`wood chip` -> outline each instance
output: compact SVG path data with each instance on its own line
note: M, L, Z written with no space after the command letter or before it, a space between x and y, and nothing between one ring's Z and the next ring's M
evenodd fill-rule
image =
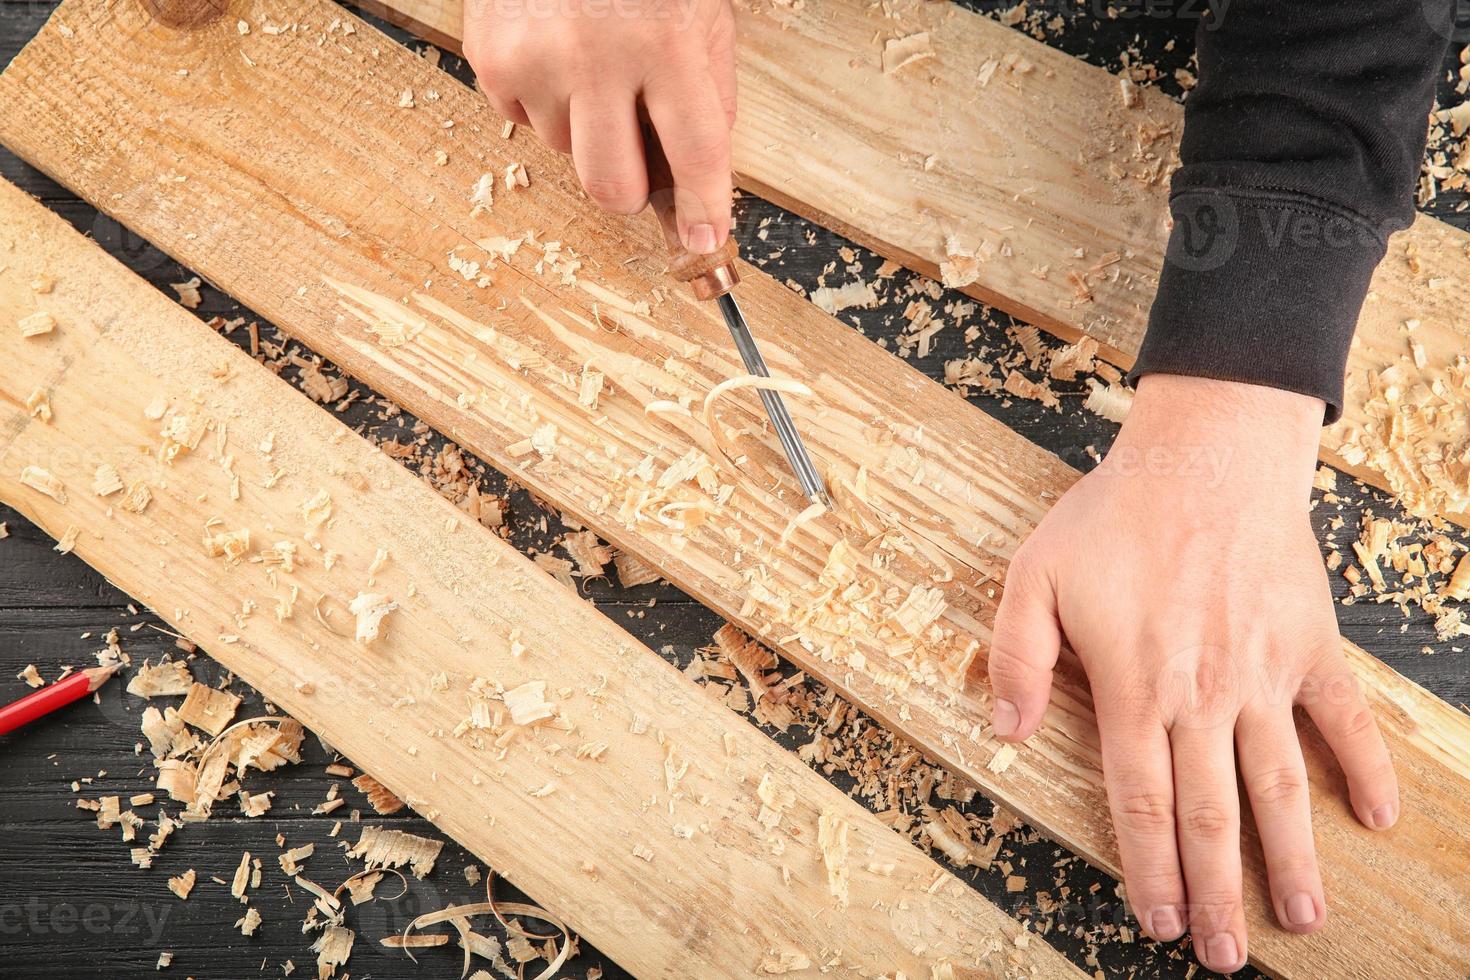
M368 826L363 828L358 843L347 851L348 857L361 858L370 869L395 869L408 866L416 878L422 879L431 872L443 845L443 841L436 841L399 831Z
M186 664L180 661L164 660L153 666L145 662L129 681L126 689L129 694L145 698L164 696L187 695L194 684L193 679Z
M49 313L42 311L38 311L21 319L18 324L22 337L33 338L52 333L57 325L55 318Z
M360 593L348 604L348 609L356 618L356 640L365 646L369 646L380 637L383 620L399 606L388 595Z
M233 694L197 683L192 683L185 700L178 710L179 719L218 737L231 722L242 699Z
M66 504L68 499L62 482L45 469L35 466L24 466L20 473L20 482L24 485L29 487L50 497L59 503Z
M187 899L195 884L197 877L195 870L191 868L180 875L169 879L168 884L169 889L180 899Z
M366 796L370 805L379 815L389 815L402 811L405 803L370 775L364 773L352 781L353 785Z

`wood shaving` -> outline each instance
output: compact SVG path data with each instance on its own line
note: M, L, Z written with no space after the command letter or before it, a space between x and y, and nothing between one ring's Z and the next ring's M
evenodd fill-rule
M42 423L49 423L53 417L53 411L48 394L42 388L35 388L27 398L25 404L28 414Z
M105 497L124 489L124 485L116 468L111 464L104 463L97 467L94 475L93 490L96 495Z
M1088 379L1089 394L1082 404L1085 409L1113 422L1121 424L1126 418L1131 407L1133 396L1132 390L1119 384L1100 384L1092 379Z
M197 879L196 871L191 868L180 875L169 879L168 884L169 889L180 899L187 899L194 886Z
M38 311L20 319L18 325L23 338L34 338L52 333L57 326L57 322L51 314L43 311Z
M349 610L356 618L355 633L356 641L367 647L379 638L384 618L399 607L388 595L360 593L347 605Z
M863 281L853 281L838 287L820 287L811 291L808 297L813 304L829 314L834 315L843 310L856 307L869 308L878 305L879 299L870 283Z
M191 310L197 309L201 305L202 299L200 289L202 282L200 278L196 276L182 283L171 283L170 286L177 294L180 304Z
M368 826L363 828L358 843L347 851L348 857L361 858L370 869L394 869L408 866L416 878L422 879L431 872L444 843L400 831Z
M489 211L493 205L493 195L495 183L494 174L484 173L477 181L470 193L469 200L472 206L470 217L475 217L482 212Z
M846 906L849 901L849 881L850 877L848 840L850 825L835 810L827 809L818 818L818 845L826 872L829 891L839 906Z
M364 773L352 781L353 785L367 797L370 806L380 815L390 815L401 811L404 807L405 803L370 775Z
M194 683L187 665L180 661L164 660L155 665L145 662L130 679L126 689L129 694L144 698L164 696L187 695Z
M356 934L352 930L340 925L332 924L327 926L323 933L312 946L312 950L317 953L318 980L329 980L336 976L337 968L345 964L350 957Z
M503 699L511 714L511 720L515 725L528 726L553 718L556 712L555 706L545 700L546 683L542 681L530 681L505 692Z
M907 65L935 57L929 33L926 30L902 37L889 39L884 44L881 57L882 70L884 74L892 74Z
M17 676L18 679L23 680L30 688L39 688L45 685L44 681L34 664L28 664Z
M218 736L228 727L242 699L232 694L197 683L192 683L185 700L178 710L178 717L186 723L206 731L213 736Z
M245 915L234 923L243 936L253 936L262 921L262 917L256 908L252 907L247 909Z
M69 554L74 550L80 531L76 525L68 525L52 550L60 554Z
M66 504L68 499L62 482L45 469L33 465L23 467L20 473L20 483L44 494L61 504Z
M662 576L658 570L640 558L629 553L619 551L613 555L613 562L617 572L620 584L625 588L630 588L659 581Z

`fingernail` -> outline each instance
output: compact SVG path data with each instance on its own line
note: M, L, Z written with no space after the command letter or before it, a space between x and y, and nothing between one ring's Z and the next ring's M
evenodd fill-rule
M1235 938L1227 933L1211 937L1206 943L1206 965L1211 969L1219 971L1228 971L1235 968L1239 954Z
M1285 903L1286 918L1289 924L1296 925L1306 925L1315 921L1317 917L1317 911L1315 903L1310 895L1306 893L1298 893L1289 897Z
M1151 917L1151 931L1154 937L1162 941L1171 941L1178 938L1183 932L1183 925L1180 915L1173 906L1164 906L1153 910Z
M996 735L1000 737L1009 737L1015 734L1020 724L1019 712L1017 706L1011 701L1004 699L997 699L993 714L993 728Z
M717 246L716 233L714 227L710 224L705 223L692 226L688 229L686 247L692 252L699 254L707 254L713 252Z
M1389 828L1396 821L1397 809L1396 804L1386 803L1373 810L1371 815L1373 828L1381 830Z

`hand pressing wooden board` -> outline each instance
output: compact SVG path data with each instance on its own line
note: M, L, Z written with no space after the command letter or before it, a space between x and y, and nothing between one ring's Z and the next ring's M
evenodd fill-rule
M947 962L957 977L1082 976L1050 947L960 882L536 566L9 184L0 185L0 497L59 539L75 528L75 552L348 757L639 976L747 976L760 973L938 976ZM101 465L150 488L151 502L138 514L92 489ZM396 603L373 643L359 643L346 607L361 593ZM555 717L518 728L500 695L539 682ZM251 532L243 557L210 557L200 541L210 529ZM51 334L23 339L14 322L40 308L55 318ZM845 854L824 859L819 820L844 840ZM49 423L30 416L24 404L38 388L52 409ZM290 567L265 561L283 542L296 548ZM493 722L465 728L478 705ZM32 282L55 282L39 295Z
M1068 340L1090 335L1113 363L1130 368L1140 348L1168 237L1167 191L1183 126L1182 107L1159 92L1123 80L956 4L909 0L878 4L860 0L795 3L737 2L740 112L731 153L740 186ZM1344 418L1323 432L1322 459L1395 494L1419 517L1437 513L1466 525L1470 508L1470 322L1470 234L1422 214L1410 229L1395 236L1371 286L1349 362ZM462 0L364 0L358 5L454 50L463 36Z
M707 393L740 369L718 313L668 285L653 224L598 215L580 196L570 167L522 132L505 141L501 123L478 96L331 5L301 1L283 6L235 4L226 20L185 36L147 23L130 3L103 10L70 3L0 79L0 136L38 165L345 367L749 630L1089 859L1117 871L1087 683L1074 657L1064 658L1046 727L1008 766L988 733L989 689L959 683L968 663L983 680L983 653L1006 559L1076 473L751 269L739 294L776 373L809 383L813 397L787 399L839 502L835 512L801 523L802 500L750 391L714 404L719 439L704 425ZM1274 972L1329 975L1361 964L1434 973L1470 962L1463 943L1465 875L1444 873L1466 822L1466 720L1351 647L1399 759L1410 818L1390 836L1370 836L1350 816L1339 773L1314 733L1306 737L1328 895L1377 897L1334 903L1327 930L1312 938L1289 937L1273 925L1257 843L1245 845L1254 958ZM87 88L72 76L78 57L110 79L106 89ZM239 35L234 18L290 28ZM1416 910L1412 922L1381 915L1383 905ZM502 179L523 166L529 186Z

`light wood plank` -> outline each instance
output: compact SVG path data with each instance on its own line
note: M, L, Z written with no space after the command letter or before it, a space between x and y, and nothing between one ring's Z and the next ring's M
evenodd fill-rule
M521 887L639 976L751 976L788 953L851 975L923 977L946 961L963 977L1083 976L1043 941L1022 939L1024 929L502 541L160 294L11 185L0 182L0 458L0 497L56 537L77 526L77 553ZM545 726L455 732L479 700L469 687L478 677L503 690L542 680L557 717ZM823 814L847 823L849 898L838 907L816 841ZM372 645L356 643L345 607L360 591L388 595L399 604ZM152 503L139 515L92 491L95 468L105 463L152 488ZM236 564L207 554L200 542L209 523L251 531L251 553ZM164 432L177 417L193 420L202 438L170 462L159 458ZM774 829L760 824L757 785L764 779L793 796ZM18 479L23 467L42 467L64 484L64 504ZM40 306L58 321L52 335L24 340L14 324ZM301 504L323 490L331 497L331 518L314 532ZM55 416L49 424L30 418L24 404L36 386L46 391ZM298 548L292 571L258 561L282 540ZM278 618L276 605L295 591L294 613ZM37 296L30 283L54 276L55 289ZM382 547L390 557L375 579L370 572ZM149 418L156 399L170 407L162 419ZM484 699L490 715L506 714L498 699ZM584 759L580 746L605 748Z
M238 4L230 16L296 25L290 35L238 34L232 21L187 37L142 22L128 2L105 10L67 3L58 14L75 36L48 27L0 79L0 137L34 162L351 371L685 587L1083 855L1116 872L1088 686L1074 657L1065 658L1045 728L1003 773L987 769L998 746L987 734L988 690L955 683L975 640L983 654L1005 560L1076 473L751 269L739 295L776 371L810 384L814 398L788 399L842 506L793 532L787 547L775 545L804 505L770 436L740 438L741 474L721 470L713 495L685 480L664 495L693 510L623 507L693 449L716 455L701 421L644 412L649 401L687 399L697 410L714 383L740 370L717 313L664 286L659 238L650 222L600 215L586 205L566 164L523 133L508 141L482 99L361 24L346 35L337 7L300 0L284 6ZM1306 734L1324 876L1335 901L1327 929L1312 938L1289 937L1271 923L1257 844L1246 843L1253 957L1276 973L1304 975L1451 974L1470 962L1466 943L1467 857L1455 849L1466 832L1466 719L1351 647L1400 764L1407 818L1392 835L1373 837L1354 823L1337 770L1315 734ZM574 285L527 245L481 289L446 268L448 253L480 258L472 243L489 235L520 236L532 228L581 256ZM531 172L530 188L498 191L491 211L472 216L467 198L478 177L519 161ZM910 637L895 617L908 596L935 588L945 600L931 629ZM382 318L349 310L385 309L418 331L408 344L384 345ZM757 429L761 415L754 399L736 397L720 413L725 425ZM583 367L591 363L609 382L593 409L578 401ZM859 567L826 569L839 540L865 556ZM527 442L551 423L558 443L546 458ZM674 531L658 514L708 516L685 534ZM81 83L76 59L110 80L105 88ZM397 108L405 87L424 98L416 109ZM868 506L852 489L865 468Z
M738 2L740 112L732 152L739 186L835 230L916 271L938 278L951 244L992 254L962 291L1071 341L1084 334L1097 339L1112 362L1130 368L1141 345L1167 242L1167 189L1183 124L1181 107L1154 89L1134 88L1126 107L1118 77L954 4L912 0L881 4L855 0L791 4ZM1321 459L1398 495L1419 516L1437 513L1470 527L1470 392L1465 381L1470 340L1470 234L1421 214L1410 229L1394 236L1363 311L1348 369L1344 418L1322 433ZM360 5L454 51L463 35L461 0L365 0ZM885 75L880 62L884 42L926 31L935 56ZM1410 438L1411 452L1396 452L1398 430ZM1411 341L1423 351L1423 366L1417 364Z

